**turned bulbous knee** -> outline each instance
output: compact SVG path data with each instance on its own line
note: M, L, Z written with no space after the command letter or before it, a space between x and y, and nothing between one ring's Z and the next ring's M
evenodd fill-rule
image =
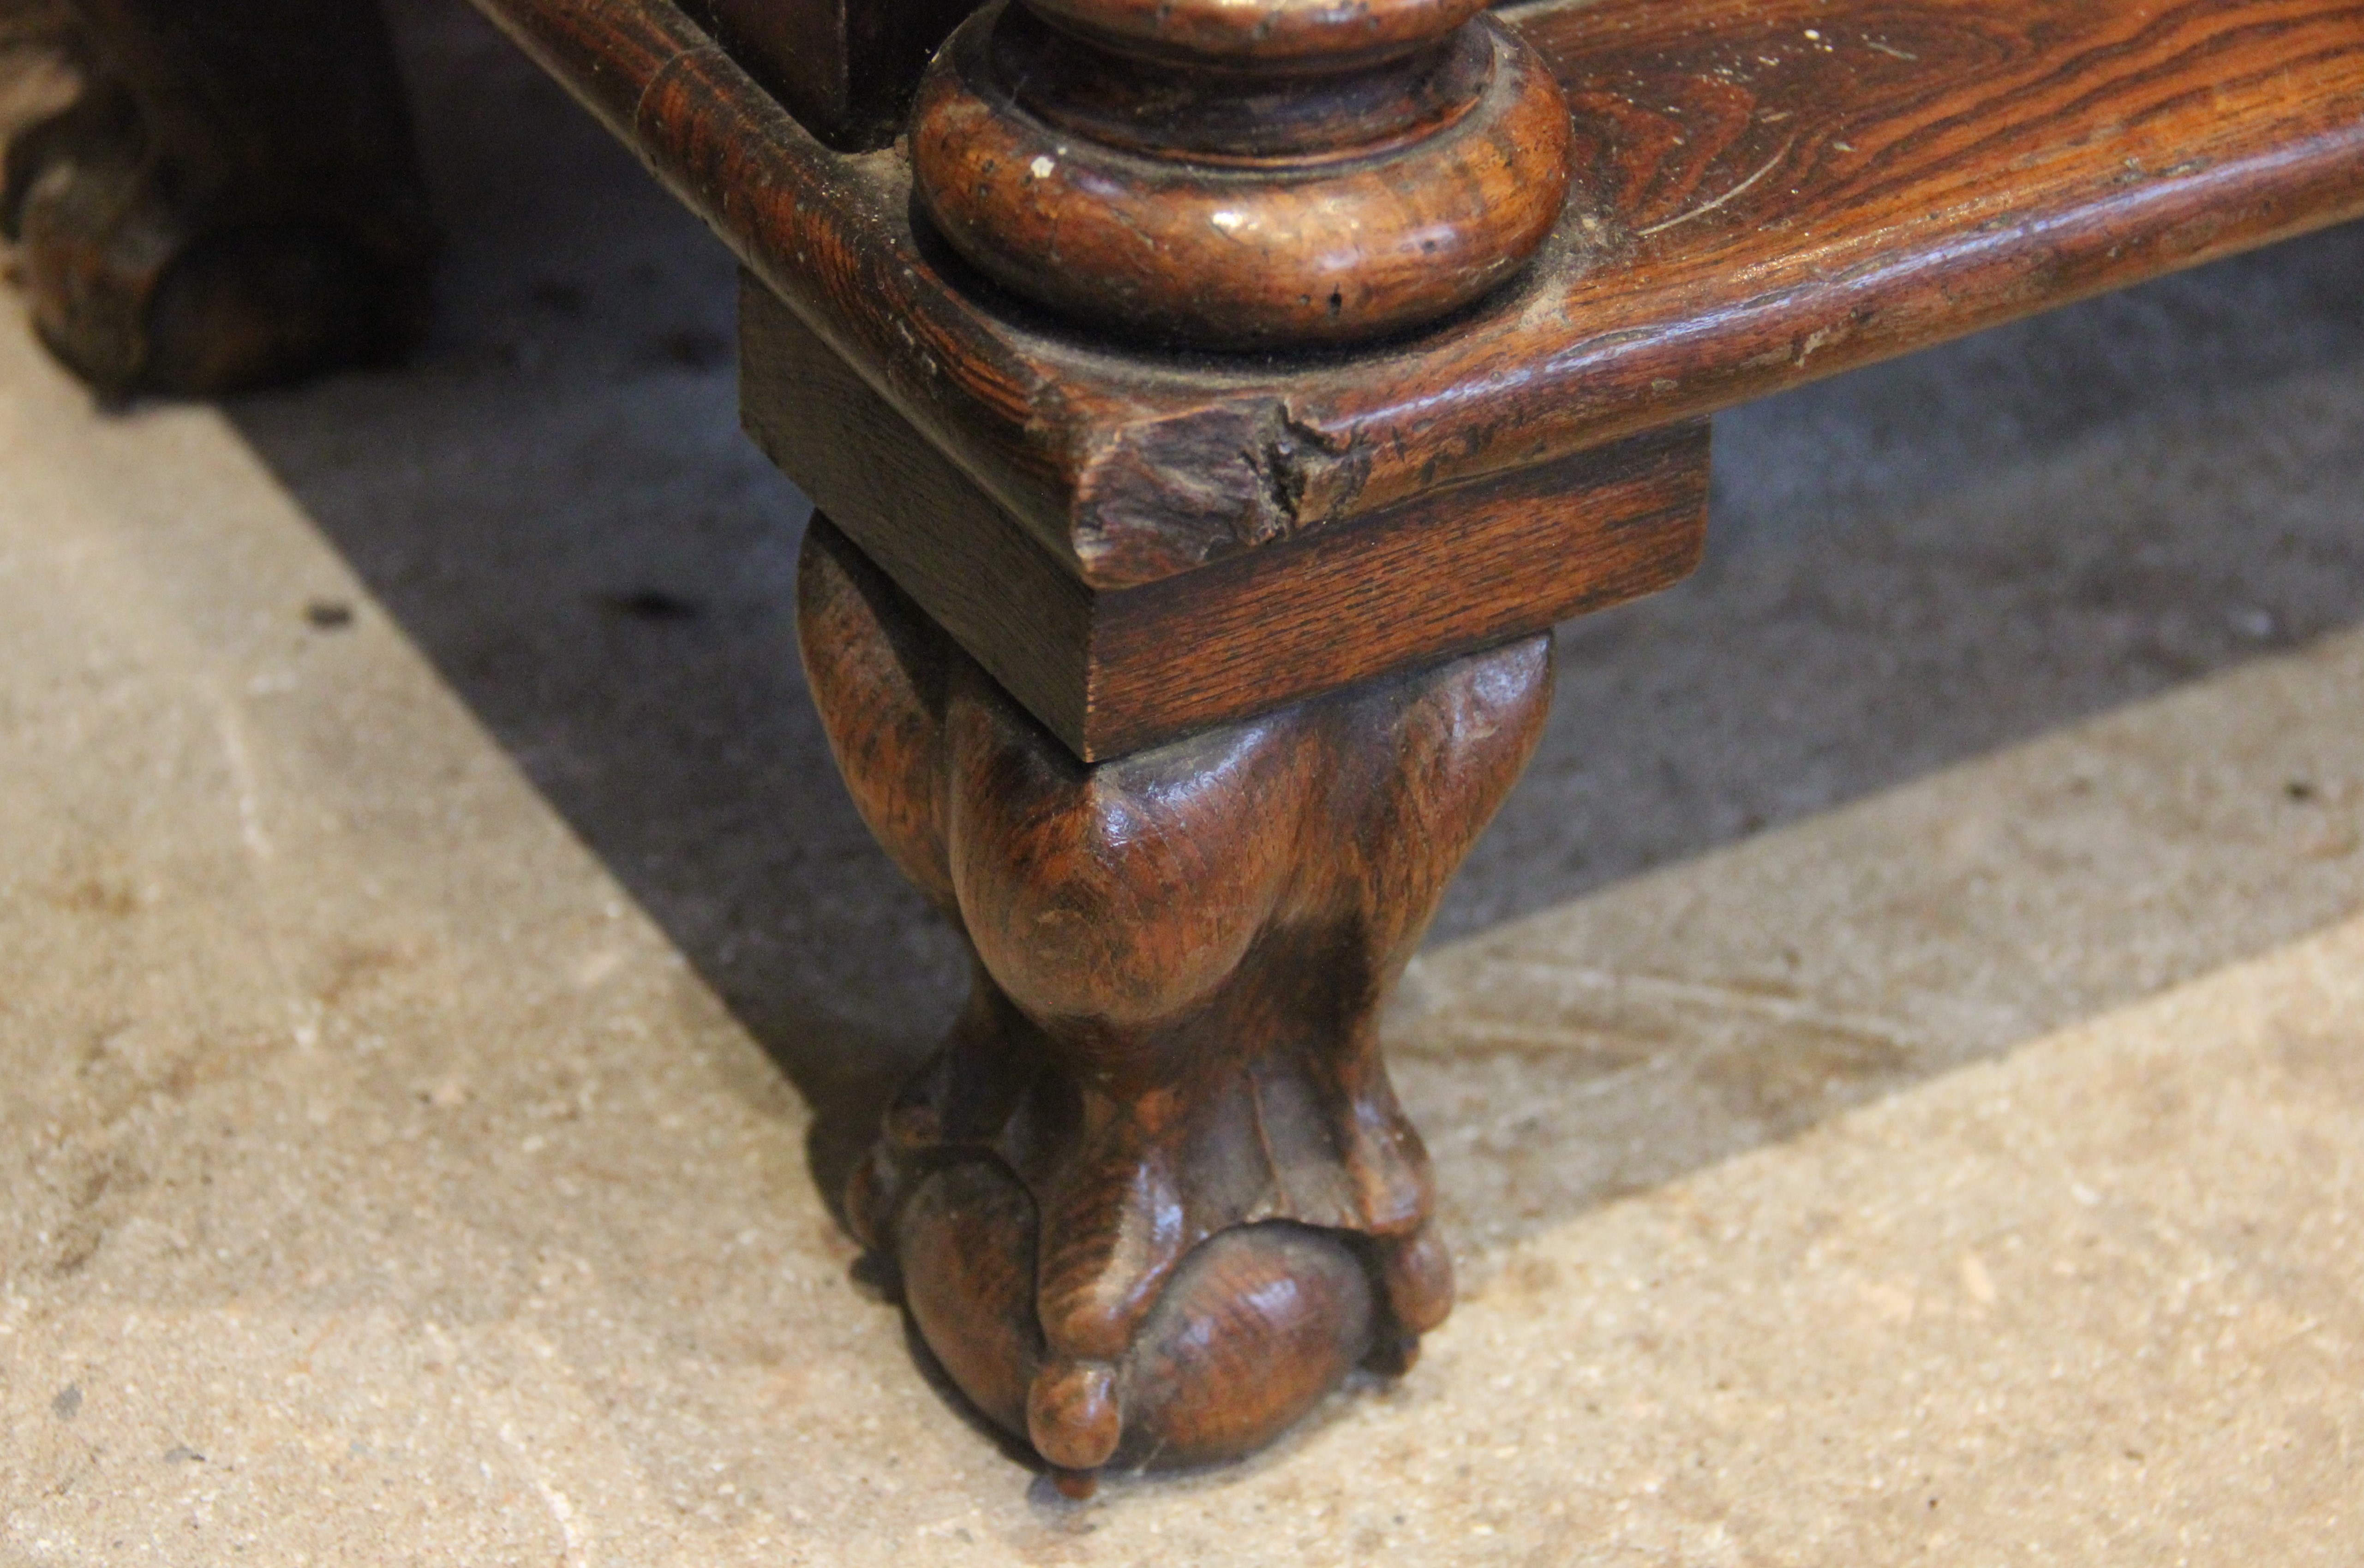
M1179 746L1087 767L1043 742L1029 719L999 694L982 688L954 695L946 721L948 857L961 916L981 959L1011 997L1034 1017L1132 1029L1185 1012L1230 980L1288 889L1305 790L1302 742L1288 720L1237 725ZM1256 800L1259 809L1241 811L1243 797Z

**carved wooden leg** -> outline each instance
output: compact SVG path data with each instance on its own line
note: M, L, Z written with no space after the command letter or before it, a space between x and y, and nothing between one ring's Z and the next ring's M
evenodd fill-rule
M9 141L0 222L21 247L20 266L37 330L65 362L105 392L217 393L381 357L400 348L423 324L429 226L390 39L374 0L0 0L0 23L61 12L65 46L84 72L85 89L69 109L23 128Z
M803 657L839 762L863 815L904 872L964 928L977 956L975 992L949 1040L897 1102L847 1203L863 1241L896 1262L912 1318L952 1377L981 1409L1064 1471L1190 1465L1241 1456L1278 1435L1358 1362L1399 1368L1451 1305L1451 1267L1429 1223L1432 1189L1422 1144L1397 1104L1377 1051L1377 1017L1453 873L1529 758L1545 715L1551 681L1547 634L1317 700L1128 757L1086 766L1023 712L833 528L817 517L805 549L799 595Z

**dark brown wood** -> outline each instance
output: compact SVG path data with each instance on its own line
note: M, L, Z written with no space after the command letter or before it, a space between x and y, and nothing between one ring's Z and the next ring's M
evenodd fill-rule
M424 324L429 228L390 39L372 0L68 0L62 42L83 71L86 90L61 113L20 129L10 143L0 222L20 244L21 269L37 329L65 361L104 390L214 393L382 357L397 350Z
M1384 350L1273 360L1125 351L1052 328L913 235L909 163L893 151L846 160L819 147L662 0L476 0L637 146L773 289L924 438L1086 582L1124 587L1388 507L1432 488L1509 473L2057 304L2364 213L2364 9L2319 0L1607 0L1503 14L1550 63L1574 110L1577 206L1522 280L1461 317ZM1270 485L1255 456L1277 410L1302 433L1303 484ZM1331 482L1343 453L1358 454L1353 484Z
M1708 426L1696 420L1493 481L1434 493L1349 525L1232 555L1205 569L1126 589L1085 584L931 447L753 279L742 292L743 415L749 430L780 466L1010 693L1083 759L1096 761L1421 662L1542 630L1570 616L1666 587L1693 569L1704 540L1709 462ZM1283 423L1266 440L1292 439Z
M863 1240L896 1262L913 1319L953 1380L985 1413L1065 1471L1194 1464L1238 1457L1289 1426L1359 1362L1399 1368L1451 1306L1451 1267L1433 1231L1427 1157L1389 1088L1377 1043L1377 1014L1463 857L1529 758L1551 689L1548 633L1097 766L1077 762L823 520L815 519L800 575L799 633L817 703L857 806L895 860L965 932L977 960L975 994L943 1049L900 1095L846 1206Z
M962 255L1012 293L1131 338L1235 349L1352 342L1424 323L1466 306L1515 272L1548 232L1567 195L1568 120L1557 86L1531 49L1477 12L1476 0L1362 0L1361 5L1135 6L1132 0L996 0L956 33L920 83L909 139L917 198L937 231Z
M1334 0L1266 0L1249 7L1224 0L1031 0L1032 7L1071 32L1111 41L1140 55L1196 64L1210 61L1258 65L1288 63L1317 68L1394 57L1454 32L1483 10L1488 0L1362 0L1343 6Z
M900 131L919 74L936 47L974 7L977 0L691 0L686 9L815 136L834 147L853 150L885 146Z

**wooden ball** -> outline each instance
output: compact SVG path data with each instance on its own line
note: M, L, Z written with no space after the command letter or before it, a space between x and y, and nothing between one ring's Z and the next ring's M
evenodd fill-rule
M917 1183L894 1225L907 1306L922 1337L950 1378L984 1415L1064 1469L1085 1471L1101 1464L1158 1471L1221 1462L1254 1453L1301 1418L1369 1353L1382 1307L1360 1250L1333 1232L1277 1221L1225 1230L1199 1245L1177 1266L1126 1355L1113 1365L1049 1361L1034 1312L1035 1211L1031 1198L999 1163L978 1159L932 1171Z
M1355 1250L1333 1233L1286 1223L1268 1223L1224 1231L1201 1245L1185 1261L1154 1307L1124 1368L1121 1395L1126 1420L1115 1463L1152 1469L1179 1468L1234 1460L1259 1450L1299 1420L1365 1357L1373 1333L1375 1300L1368 1274Z
M1029 1390L1043 1351L1034 1307L1035 1207L1024 1189L998 1163L978 1159L948 1166L920 1179L893 1224L906 1306L927 1345L955 1385L992 1421L1016 1435L1027 1433Z

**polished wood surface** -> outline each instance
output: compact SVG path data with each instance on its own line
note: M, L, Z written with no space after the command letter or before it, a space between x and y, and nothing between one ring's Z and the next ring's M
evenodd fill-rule
M1541 257L1516 283L1449 322L1379 350L1279 358L1156 352L1070 331L1017 303L911 229L909 165L894 151L844 159L818 145L664 0L476 0L632 142L785 301L924 437L1086 583L1130 586L1385 508L1433 487L1509 473L1815 377L2364 212L2364 8L2314 0L1604 0L1500 13L1547 59L1573 109L1576 197ZM1287 484L1270 484L1254 436L1280 419L1304 434Z
M942 1050L903 1091L847 1200L859 1236L898 1264L904 1298L938 1360L983 1412L1063 1470L1190 1464L1235 1457L1270 1440L1359 1362L1399 1369L1451 1306L1451 1265L1431 1229L1428 1162L1378 1060L1377 1016L1451 877L1532 753L1549 702L1548 634L1106 762L1084 765L1021 710L839 533L818 518L808 537L799 589L800 641L817 704L855 803L891 856L968 938L977 962L973 998Z
M742 290L742 409L747 428L770 456L1011 694L1082 759L1099 760L1369 677L1546 628L1561 619L1666 587L1693 569L1704 542L1710 457L1707 423L1690 421L1494 480L1437 492L1348 525L1227 556L1209 568L1124 589L1098 589L1078 580L901 418L757 282ZM1285 426L1261 439L1292 439Z
M1126 0L997 0L959 30L930 68L914 106L909 142L917 198L931 223L954 250L1005 288L1059 313L1138 340L1231 349L1348 343L1431 322L1492 290L1527 261L1557 218L1567 189L1568 117L1557 86L1532 49L1465 6L1206 6L1143 10Z
M1263 0L1250 7L1229 0L1031 0L1034 8L1069 30L1111 40L1149 58L1191 62L1323 67L1346 60L1388 58L1453 33L1485 9L1487 0L1364 0L1344 6L1335 0Z

